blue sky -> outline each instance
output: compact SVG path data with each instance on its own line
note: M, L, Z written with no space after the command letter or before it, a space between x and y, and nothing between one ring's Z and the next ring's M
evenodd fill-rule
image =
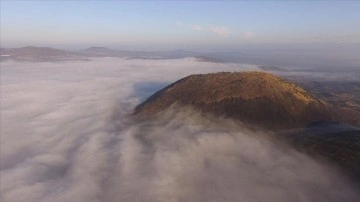
M116 48L153 49L186 48L236 48L248 45L260 46L273 45L295 45L338 44L349 45L360 44L360 1L132 1L1 1L1 47L16 47L30 45L77 48L92 46L104 46Z

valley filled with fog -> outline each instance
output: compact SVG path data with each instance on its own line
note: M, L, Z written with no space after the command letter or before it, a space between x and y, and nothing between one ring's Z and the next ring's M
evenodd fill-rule
M156 202L205 201L354 201L359 198L359 190L337 169L323 162L318 161L287 146L270 140L266 134L272 132L248 130L235 121L217 117L204 116L190 108L177 109L171 108L153 120L139 121L131 116L135 107L155 92L173 82L191 74L227 71L263 71L259 66L246 64L201 62L192 58L168 59L159 60L100 57L85 61L35 62L24 62L6 61L1 63L1 143L0 147L1 183L1 201L8 202L26 201L30 202L101 201L109 202L122 201L152 201ZM274 71L274 73L292 78L310 77L321 80L356 80L357 75L350 72L334 73L312 72Z

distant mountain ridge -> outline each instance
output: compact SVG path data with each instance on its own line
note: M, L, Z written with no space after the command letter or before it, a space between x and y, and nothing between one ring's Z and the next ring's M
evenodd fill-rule
M203 62L207 62L218 63L222 61L214 57L205 56L200 53L196 52L183 50L163 51L144 51L122 50L117 50L111 49L104 47L91 47L78 51L70 51L46 47L26 46L28 47L14 48L1 48L1 60L30 61L34 62L51 61L79 60L87 60L92 57L119 57L129 59L176 59L191 57L195 58L196 61Z
M15 48L3 48L1 49L2 53L10 54L15 55L21 55L19 54L26 55L36 55L41 54L46 56L61 55L65 55L72 54L75 52L64 50L47 47L25 46L27 47Z
M18 61L30 61L34 62L45 61L52 61L75 60L82 60L86 59L85 55L77 52L58 49L47 47L26 46L28 47L14 48L5 48L1 49L1 58L2 60L6 59L6 60L10 59Z

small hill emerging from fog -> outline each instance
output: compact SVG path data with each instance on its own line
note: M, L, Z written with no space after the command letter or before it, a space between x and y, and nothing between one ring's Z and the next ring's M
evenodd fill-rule
M85 49L80 52L82 52L88 54L105 54L103 55L110 54L114 54L118 51L107 48L103 47L91 47L86 49Z
M204 112L227 117L239 120L245 123L269 129L281 129L303 127L311 123L319 121L333 121L333 116L331 110L326 103L314 97L295 84L268 73L258 72L236 72L234 73L219 73L192 75L184 78L170 85L156 93L135 109L135 114L147 116L152 115L164 110L174 104L183 105L190 105Z

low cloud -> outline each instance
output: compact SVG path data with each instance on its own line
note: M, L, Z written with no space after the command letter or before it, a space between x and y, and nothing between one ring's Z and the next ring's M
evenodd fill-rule
M203 31L204 30L203 26L199 25L192 25L192 29L196 31Z
M221 36L225 37L229 35L230 35L231 32L229 28L224 26L210 26L209 25L208 30Z
M130 116L134 107L149 95L163 86L190 74L226 71L259 70L256 66L226 63L222 64L204 63L189 59L163 60L128 60L117 58L98 58L91 61L79 61L56 63L27 63L5 62L1 64L1 110L0 181L1 201L8 202L26 201L33 202L44 202L85 201L89 202L142 201L168 201L173 202L188 201L355 201L359 196L356 189L340 174L333 169L287 147L264 138L266 132L258 132L248 131L232 121L211 117L205 117L190 108L180 109L170 109L160 116L149 121L138 121Z
M213 33L220 36L225 37L229 36L231 34L231 30L227 27L223 26L203 25L192 25L192 29L195 31L202 32L208 32Z
M217 25L213 25L205 24L207 25L191 24L186 24L181 22L177 22L176 25L180 27L186 27L192 29L193 31L202 32L212 33L220 36L225 37L229 36L231 33L231 29L225 26Z
M250 31L249 31L245 33L244 36L247 40L248 39L254 38L254 33Z

